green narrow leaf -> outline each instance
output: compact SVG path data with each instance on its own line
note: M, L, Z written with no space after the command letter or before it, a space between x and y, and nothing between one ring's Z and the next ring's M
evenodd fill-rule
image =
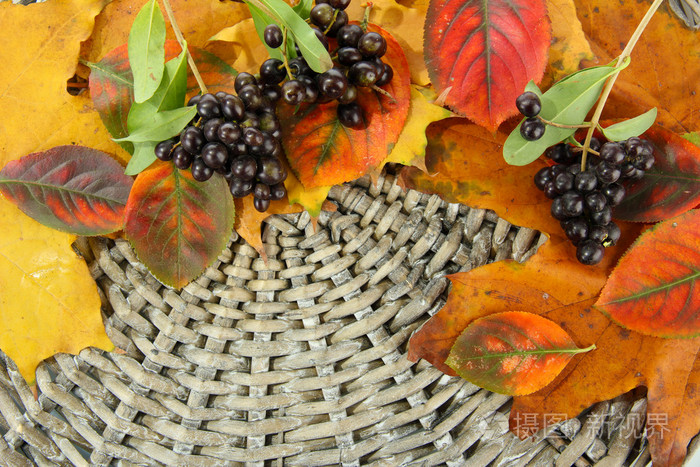
M141 10L134 21L129 35L128 46L128 55L134 81L134 98L137 103L143 102L150 98L159 86L163 75L164 65L165 21L159 6L155 0L150 0Z
M693 133L688 133L681 135L680 136L694 144L698 146L700 146L700 132L691 132Z
M633 118L609 126L601 131L609 141L622 141L632 137L639 136L650 128L656 120L657 112L657 108L653 108L645 113Z
M312 0L301 0L301 1L292 7L292 8L301 18L306 19L310 17L310 10L314 7Z
M609 65L584 69L565 78L557 83L541 96L542 106L541 116L547 120L562 124L575 125L582 123L586 115L598 99L606 81L610 76L619 70ZM507 163L520 166L528 164L538 158L547 148L564 140L575 133L575 129L560 128L547 125L543 138L535 141L527 141L520 135L520 124L509 136L504 144L503 155ZM628 65L624 63L623 68Z
M196 107L192 106L190 107L183 107L173 110L158 112L153 115L153 119L150 125L144 125L140 130L135 132L124 138L114 140L118 142L123 141L139 142L158 141L162 141L178 134L191 120L196 114Z
M153 141L146 142L142 142L134 143L134 152L125 169L124 174L132 176L138 174L146 169L157 160L155 153L155 148L158 143Z
M288 5L282 0L260 0L274 17L272 19L279 24L287 28L288 32L292 35L302 54L310 67L318 73L322 73L332 68L333 64L332 60L328 52L322 45L309 25ZM245 0L246 5L251 5L250 1Z

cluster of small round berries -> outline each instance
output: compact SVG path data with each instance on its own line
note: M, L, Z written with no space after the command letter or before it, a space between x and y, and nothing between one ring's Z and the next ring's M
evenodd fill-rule
M312 71L297 46L297 57L289 61L288 66L293 76L288 77L283 62L277 59L269 59L260 67L260 77L267 85L277 85L290 78L278 88L283 101L291 105L297 105L303 103L325 103L338 100L337 113L338 119L344 126L356 129L366 128L368 122L360 106L356 100L361 87L384 86L392 80L394 73L392 67L380 59L387 51L387 42L378 32L366 32L357 24L348 24L348 16L345 11L351 0L318 0L310 12L310 20L316 36L326 49L330 50L328 38L334 38L338 47L333 51L334 67L321 74ZM265 29L264 38L267 45L272 48L281 47L283 40L283 33L277 25L271 24Z
M286 193L284 182L288 173L280 160L284 153L280 140L281 135L280 124L275 114L275 107L265 90L265 85L258 84L253 75L240 73L235 80L236 95L221 92L194 96L189 100L188 105L196 105L198 115L176 137L158 143L154 152L158 159L171 162L180 170L190 169L193 178L198 181L206 181L217 171L227 179L232 196L240 198L253 193L255 209L262 212L267 210L271 200L282 199Z
M542 107L539 97L534 92L528 91L520 95L516 100L516 106L520 112L527 118L523 121L520 127L520 133L527 141L534 141L540 139L544 134L546 128L544 123L538 117Z
M634 136L625 141L601 143L597 138L592 138L589 147L599 155L588 154L585 171L581 171L581 152L574 152L569 144L561 143L547 149L545 155L556 164L538 171L534 178L534 183L548 198L552 199L551 212L552 216L559 221L567 237L577 248L576 258L583 264L594 265L601 261L604 254L604 248L614 245L620 237L620 229L616 223L612 221L612 208L622 202L625 196L625 189L621 182L625 180L635 180L641 178L654 164L653 148L648 142Z

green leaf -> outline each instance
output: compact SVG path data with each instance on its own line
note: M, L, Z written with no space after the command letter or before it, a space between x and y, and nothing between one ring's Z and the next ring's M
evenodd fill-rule
M134 103L131 107L127 119L127 126L130 133L138 132L142 127L148 127L152 125L154 116L157 112L177 109L183 106L187 88L187 62L184 50L179 56L166 63L162 80L158 88L151 98L142 103Z
M700 132L691 132L693 133L688 133L681 135L680 136L694 144L698 146L700 146Z
M134 152L125 169L124 173L131 176L136 175L148 168L151 164L157 160L155 153L155 148L158 143L154 141L149 141L147 142L142 142L134 143Z
M288 5L282 0L248 0L244 0L247 5L251 5L251 1L255 4L262 4L265 8L262 10L269 14L275 22L285 27L293 37L301 52L310 67L318 73L322 73L332 68L333 64L332 60L328 52L322 45L309 25Z
M153 114L153 118L150 125L144 125L137 131L124 138L115 139L116 142L125 141L137 142L162 141L178 134L192 119L196 114L196 106L182 107L177 109L159 112Z
M128 46L128 54L134 81L134 98L137 103L143 102L150 98L159 86L163 75L164 65L165 21L159 6L155 0L150 0L141 10L134 21L129 35Z
M601 131L609 141L622 141L632 137L639 136L650 128L656 119L658 109L654 108L647 112L638 116L609 126Z
M544 119L561 124L577 125L582 123L586 115L597 101L608 77L627 66L628 62L617 69L610 65L588 68L577 72L563 79L557 83L541 96L542 110L540 114ZM503 155L507 163L520 166L530 163L538 158L547 148L564 140L575 133L576 129L560 128L548 125L542 138L535 141L525 140L520 133L520 124L509 136L504 144Z
M301 0L301 1L292 7L292 8L301 18L306 19L310 17L310 11L314 5L312 0Z
M267 26L271 24L277 24L273 19L258 8L251 4L247 4L248 7L254 22L255 27L259 37L265 46L271 58L283 60L283 55L280 48L271 48L265 43L264 36L264 32Z

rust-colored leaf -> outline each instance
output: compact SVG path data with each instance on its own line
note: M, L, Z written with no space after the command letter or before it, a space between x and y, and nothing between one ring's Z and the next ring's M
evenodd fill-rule
M237 233L247 241L263 258L267 258L262 239L262 224L265 219L274 214L287 214L300 212L304 209L298 204L291 205L285 196L283 200L272 201L267 211L262 213L255 209L252 196L248 196L243 198L235 198L236 217L234 227Z
M700 130L700 112L688 110L700 108L700 93L697 85L700 74L700 55L690 52L700 49L700 34L689 29L675 16L666 3L654 14L633 51L630 66L619 75L603 113L604 118L630 118L641 114L654 107L658 108L657 123L674 132L682 133ZM649 3L629 0L614 2L607 0L575 0L580 21L594 53L598 58L595 64L606 64L621 53L622 45L627 43L649 7Z
M189 171L180 171L171 164L161 162L142 172L136 179L127 202L125 232L139 257L159 281L179 289L200 275L221 253L230 237L234 219L234 205L224 178L217 174L206 182L195 181Z
M358 130L344 127L337 118L337 103L304 105L298 110L288 105L282 105L278 110L283 131L283 142L290 166L303 185L308 188L338 184L358 178L383 161L391 151L407 118L410 99L409 73L407 63L399 45L387 32L371 24L369 30L380 31L387 41L387 52L381 59L392 66L394 73L392 81L383 88L392 98L369 89L361 89L357 99L368 122L367 128Z
M489 315L472 322L456 340L445 363L455 370L461 377L491 391L511 395L524 395L537 391L551 382L563 369L575 354L592 350L594 346L584 349L578 348L569 335L562 328L552 321L532 313L516 311L509 311Z
M654 126L642 136L654 146L655 165L642 178L626 186L627 192L625 200L614 211L615 217L623 220L647 222L655 222L673 217L697 206L700 201L700 148L686 139L658 126Z
M472 0L431 0L425 22L424 56L433 85L439 93L449 89L446 101L447 105L483 127L493 131L507 118L518 113L514 103L529 81L541 81L547 61L547 53L550 43L550 23L546 13L545 0L517 0L513 1L497 0L482 1Z
M31 154L7 164L0 172L0 192L17 205L23 212L44 225L59 230L79 235L96 235L110 233L121 229L124 223L124 209L133 180L124 174L122 166L105 153L81 146L60 146L41 153Z
M611 275L595 306L623 326L641 333L661 337L695 337L700 335L700 288L698 284L700 276L700 211L694 210L668 220L643 233L623 258Z

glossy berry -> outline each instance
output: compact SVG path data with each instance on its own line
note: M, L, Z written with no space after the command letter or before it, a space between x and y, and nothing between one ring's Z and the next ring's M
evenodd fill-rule
M389 64L385 63L383 65L383 70L379 78L374 85L381 87L387 85L393 79L394 73L393 68Z
M240 128L236 123L232 122L225 122L220 125L217 130L217 136L218 140L227 145L230 145L236 142L241 136L241 132Z
M569 218L571 216L568 216L564 209L562 197L558 197L553 200L551 205L550 210L552 217L558 220L563 221Z
M521 124L520 128L520 132L523 137L524 138L529 141L534 141L539 139L543 136L545 131L545 127L544 123L535 117L531 117L533 118L528 118Z
M260 158L260 163L256 174L259 181L267 185L273 185L284 181L287 177L287 171L281 163L276 157L265 156Z
M282 31L278 25L274 24L270 24L265 28L264 33L264 40L267 45L271 48L277 48L281 46L283 42L283 35Z
M310 12L310 19L312 23L318 26L323 29L326 29L331 23L333 21L333 17L336 10L329 4L325 3L315 5Z
M198 181L202 182L206 181L212 177L215 171L210 167L206 165L202 158L196 157L192 163L191 172L193 178Z
M356 63L351 66L348 72L348 77L350 81L359 86L364 87L371 86L376 83L379 78L379 72L374 64L366 61L362 61Z
M540 190L544 190L545 184L553 179L551 171L549 167L543 167L535 174L534 179L535 186Z
M347 104L339 104L337 110L338 119L343 126L355 129L361 129L367 127L367 122L365 121L364 114L360 105L355 102L352 102Z
M585 196L584 201L585 208L590 212L598 212L602 210L606 206L608 201L606 197L601 192L597 191L593 191Z
M336 37L339 48L345 47L349 47L356 48L360 38L364 33L360 26L355 24L347 24L338 30Z
M561 143L550 147L545 151L545 156L558 163L563 163L567 164L573 162L574 156L569 145L565 143Z
M568 172L563 172L556 175L553 180L555 188L558 192L563 194L568 191L573 189L574 183L574 175Z
M231 163L231 171L234 176L244 181L253 180L257 172L257 163L255 157L248 155L243 155L234 159Z
M207 166L213 169L224 167L229 157L228 151L222 143L216 142L210 142L203 147L201 153L201 158Z
M201 96L199 101L196 105L197 109L197 113L202 117L206 119L215 118L221 116L221 110L219 102L217 98L212 94L208 93Z
M602 194L607 198L609 206L616 206L620 204L624 199L626 192L624 186L617 183L613 183L606 186L601 189Z
M538 96L534 92L528 91L521 94L516 100L516 106L520 112L522 114L526 117L535 117L540 113L541 109L541 102Z
M617 166L605 161L601 161L596 168L596 174L599 180L603 183L607 184L616 182L620 178L621 172Z
M355 101L358 95L358 90L356 86L352 84L348 84L345 91L342 96L337 99L340 104L348 104Z
M227 95L222 99L221 108L223 116L228 120L239 121L243 119L245 112L245 106L242 100L237 96L231 95Z
M567 217L575 217L583 214L584 198L580 194L573 191L569 191L561 196L562 207L564 212Z
M625 159L626 154L624 149L619 143L613 142L608 142L603 144L600 150L600 158L604 161L614 165L618 165L622 163Z
M254 198L254 208L260 212L264 212L268 209L270 204L270 200L269 199L265 200L258 198Z
M197 155L205 142L205 138L203 133L201 129L197 127L193 126L186 127L181 133L180 138L181 146L188 152L193 155Z
M270 186L270 200L278 200L283 199L287 192L284 184L283 183L280 183Z
M234 88L236 91L236 93L240 93L240 91L244 86L252 84L257 86L257 80L254 75L246 72L240 72L236 77L234 83Z
M337 52L338 62L342 65L346 66L350 66L358 62L364 60L362 55L357 48L353 47L341 47Z
M173 148L173 163L175 167L181 170L185 170L189 168L194 158L195 157L181 146Z
M206 140L210 142L215 141L213 142L219 141L218 135L217 133L219 128L225 121L221 118L216 118L205 121L202 127L202 131Z
M329 37L336 37L338 31L349 22L349 18L346 12L342 10L336 10L336 18L331 27L325 29L325 34Z
M602 245L591 240L585 240L577 246L576 256L579 262L585 265L594 265L599 263L603 259L604 253L604 249Z
M596 174L591 171L586 170L575 175L574 185L574 189L581 193L589 192L595 189L597 185L598 181Z
M257 183L254 188L253 194L255 198L258 198L264 200L270 200L270 188L267 184L263 183Z
M246 145L251 146L257 146L262 144L264 139L262 132L258 129L253 127L243 128L242 134L242 138Z
M652 168L654 164L655 159L652 153L647 151L641 151L633 158L632 162L635 168L640 169L638 170L646 171Z
M333 68L319 75L317 79L318 87L320 92L330 99L337 99L343 95L348 85L348 81L343 72L337 68Z
M381 57L386 53L387 47L387 41L379 33L371 31L365 33L359 38L357 47L360 53L365 57Z
M614 222L610 222L607 226L608 234L606 238L603 242L603 247L609 247L615 245L619 239L621 235L621 231L618 225Z
M155 155L159 160L166 161L172 160L173 156L173 148L175 144L175 140L171 139L167 140L161 142L156 145L155 150Z
M198 103L201 98L201 95L194 95L188 100L187 105L188 106L194 106Z
M301 84L298 80L289 80L283 84L282 89L282 97L285 102L291 105L296 105L301 103L304 99L306 95L306 87Z
M603 209L597 212L592 212L589 214L589 218L592 223L596 225L605 225L609 224L612 219L612 211L609 205L606 205Z
M580 242L588 238L589 234L589 226L587 221L582 217L578 217L565 221L563 226L566 235L573 244L576 245Z
M243 102L247 111L256 110L261 106L262 102L262 94L259 87L253 84L249 84L242 87L238 92L238 96Z
M283 81L287 75L282 60L271 58L262 63L259 69L260 81L263 84L277 84Z
M602 244L608 236L608 229L607 225L592 225L590 231L589 238L597 243Z
M349 6L350 2L350 0L329 0L329 2L328 2L332 7L337 9L344 10Z
M254 186L253 182L250 180L243 180L239 178L233 177L229 185L229 188L232 195L237 198L241 198L246 196L252 193Z

